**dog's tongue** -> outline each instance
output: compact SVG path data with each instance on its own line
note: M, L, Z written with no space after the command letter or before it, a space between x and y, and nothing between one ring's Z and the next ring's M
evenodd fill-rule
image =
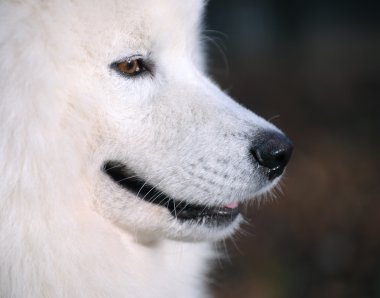
M238 202L234 201L236 202L232 202L226 205L224 205L224 208L233 209L237 208L238 206Z

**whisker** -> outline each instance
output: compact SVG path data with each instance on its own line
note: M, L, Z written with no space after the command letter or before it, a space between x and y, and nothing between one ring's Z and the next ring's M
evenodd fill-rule
M272 120L280 118L280 115L275 115L266 120L269 122L272 122Z

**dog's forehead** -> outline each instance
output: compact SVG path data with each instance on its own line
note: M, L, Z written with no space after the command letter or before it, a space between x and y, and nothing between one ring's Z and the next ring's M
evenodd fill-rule
M89 35L93 42L93 46L99 48L104 46L107 42L116 49L120 49L124 47L129 47L131 52L143 48L150 48L153 43L164 45L173 44L179 47L184 47L189 46L185 43L193 44L192 36L196 38L201 20L204 4L203 0L132 0L117 0L111 1L107 0L89 1L78 0L75 4L84 28L80 30L83 38L87 40ZM102 40L97 41L103 45L95 45L97 36L101 36ZM92 44L86 40L85 45Z

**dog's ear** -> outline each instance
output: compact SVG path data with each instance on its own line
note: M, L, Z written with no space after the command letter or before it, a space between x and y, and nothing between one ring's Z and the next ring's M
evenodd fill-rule
M205 42L207 38L200 37L204 34L203 30L204 26L203 20L204 22L204 16L206 5L208 4L208 0L190 0L188 1L182 1L181 4L185 6L184 8L188 13L191 26L193 26L192 30L196 35L194 42L194 46L193 57L195 63L201 71L205 72L207 71L206 54L206 46Z
M203 18L203 14L205 10L205 7L208 2L209 1L201 0L190 0L184 1L180 0L179 2L182 7L183 5L183 11L187 12L188 21L189 20L194 24L195 24L199 25L201 22Z

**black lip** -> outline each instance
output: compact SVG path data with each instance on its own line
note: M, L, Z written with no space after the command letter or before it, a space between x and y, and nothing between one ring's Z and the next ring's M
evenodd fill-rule
M146 181L138 177L134 172L129 169L122 163L115 161L108 161L103 165L103 170L116 184L133 193L140 198L150 203L159 205L168 209L173 216L182 221L194 221L199 223L203 223L211 225L226 225L230 223L239 215L239 208L211 207L201 205L191 204L181 201L172 198Z

